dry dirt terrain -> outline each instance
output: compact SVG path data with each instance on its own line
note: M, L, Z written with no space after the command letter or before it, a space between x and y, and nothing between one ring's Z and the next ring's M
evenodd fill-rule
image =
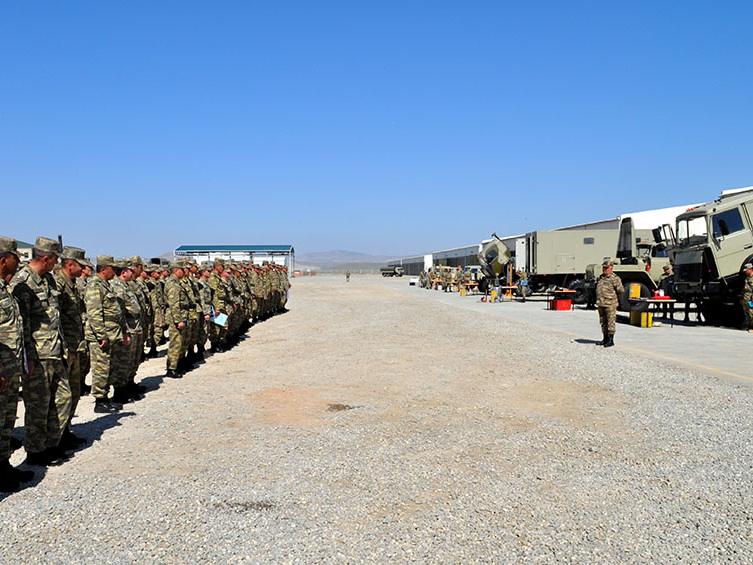
M93 415L91 397L82 400L73 430L90 442L63 466L48 469L22 491L1 499L0 563L114 563L580 563L753 562L751 415L751 389L671 364L573 342L572 338L524 322L485 316L435 300L436 294L379 277L319 277L294 279L288 312L251 327L244 341L179 380L163 379L164 358L145 362L138 375L151 392L116 415ZM21 449L12 458L16 465L25 458Z

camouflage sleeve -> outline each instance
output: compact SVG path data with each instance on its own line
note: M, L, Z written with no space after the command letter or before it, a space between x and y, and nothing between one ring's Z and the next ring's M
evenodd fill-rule
M24 342L27 358L29 361L37 361L38 358L32 337L31 325L29 321L31 306L31 299L32 291L24 280L15 283L12 292L17 301L24 328Z
M167 303L167 309L169 320L176 325L181 322L187 322L187 317L180 307L180 283L176 281L169 281L165 287Z
M216 312L227 312L225 289L219 276L213 275L208 278L208 283L212 291L212 305Z
M743 302L747 303L753 300L753 280L747 278L744 284L743 290L742 297Z
M614 286L615 291L618 297L619 298L624 292L624 288L621 279L617 276L615 274L614 279L615 279Z
M107 339L103 301L100 290L97 284L88 284L85 291L84 300L89 326L93 333L96 341L100 342Z

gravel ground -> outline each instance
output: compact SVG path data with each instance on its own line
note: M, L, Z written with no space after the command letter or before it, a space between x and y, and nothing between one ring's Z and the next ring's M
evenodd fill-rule
M575 342L566 335L521 321L497 319L428 299L427 291L404 292L378 277L354 277L349 285L340 277L295 278L288 312L254 326L236 349L214 357L181 380L162 380L165 359L149 360L138 375L153 390L119 415L93 415L91 398L83 399L73 429L90 443L63 466L49 469L21 492L1 498L0 562L7 563L749 563L753 562L753 453L748 438L752 422L751 387L661 361ZM21 449L12 458L16 465L25 458Z

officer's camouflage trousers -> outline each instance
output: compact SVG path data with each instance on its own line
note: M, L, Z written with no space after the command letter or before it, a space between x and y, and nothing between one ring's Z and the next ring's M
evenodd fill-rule
M616 306L599 306L598 309L599 318L603 333L614 335L616 331Z
M25 448L28 453L38 453L49 447L57 447L70 417L71 403L71 392L65 367L62 360L51 360L45 359L37 362L34 367L33 375L23 377L23 397L25 409Z
M209 338L211 342L214 347L224 345L226 338L227 331L225 327L219 325L214 323L215 322L210 322Z
M107 398L109 392L111 367L113 357L123 355L120 351L123 347L122 342L119 341L115 343L108 343L104 348L100 348L97 342L88 342L92 369L92 396L96 399L102 399Z
M129 348L129 353L130 355L128 367L128 372L126 380L129 381L135 377L139 366L140 365L144 347L145 337L141 332L136 334L132 334L132 342Z
M0 394L0 435L0 462L9 459L11 455L10 441L15 423L17 411L18 395L21 378L21 375L6 375L8 382L6 390Z
M746 329L753 329L753 309L746 302L743 305L743 313L744 311Z
M128 381L131 369L131 361L136 340L136 334L131 334L131 343L127 346L120 343L112 348L111 355L108 379L108 384L114 387L124 386Z
M174 370L178 368L178 364L184 355L187 349L184 345L184 340L189 331L187 326L180 330L172 323L169 327L169 340L167 356L167 369L171 369Z
M208 323L202 317L199 322L198 330L197 345L202 348L206 342L208 338Z
M68 358L68 365L67 369L68 375L68 379L71 392L71 407L68 425L70 425L70 421L73 417L77 408L81 393L81 387L86 373L83 372L84 365L88 363L89 352L82 350L71 353Z

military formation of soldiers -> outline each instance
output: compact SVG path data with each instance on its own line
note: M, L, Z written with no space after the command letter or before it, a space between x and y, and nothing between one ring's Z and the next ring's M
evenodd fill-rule
M234 346L253 323L284 311L290 286L286 269L274 264L217 260L200 264L190 258L157 265L145 263L137 256L124 259L98 255L95 268L81 248L62 245L56 240L38 236L29 262L21 266L16 240L0 236L0 446L0 492L14 492L34 477L34 472L13 467L10 463L19 392L23 391L26 464L32 466L57 466L71 457L69 453L87 442L71 432L71 420L82 395L92 393L95 413L117 413L125 404L142 398L146 388L136 383L137 368L145 358L157 357L157 347L168 341L166 377L179 378L203 362L208 341L213 353L221 353ZM91 386L86 386L86 376L91 372Z

